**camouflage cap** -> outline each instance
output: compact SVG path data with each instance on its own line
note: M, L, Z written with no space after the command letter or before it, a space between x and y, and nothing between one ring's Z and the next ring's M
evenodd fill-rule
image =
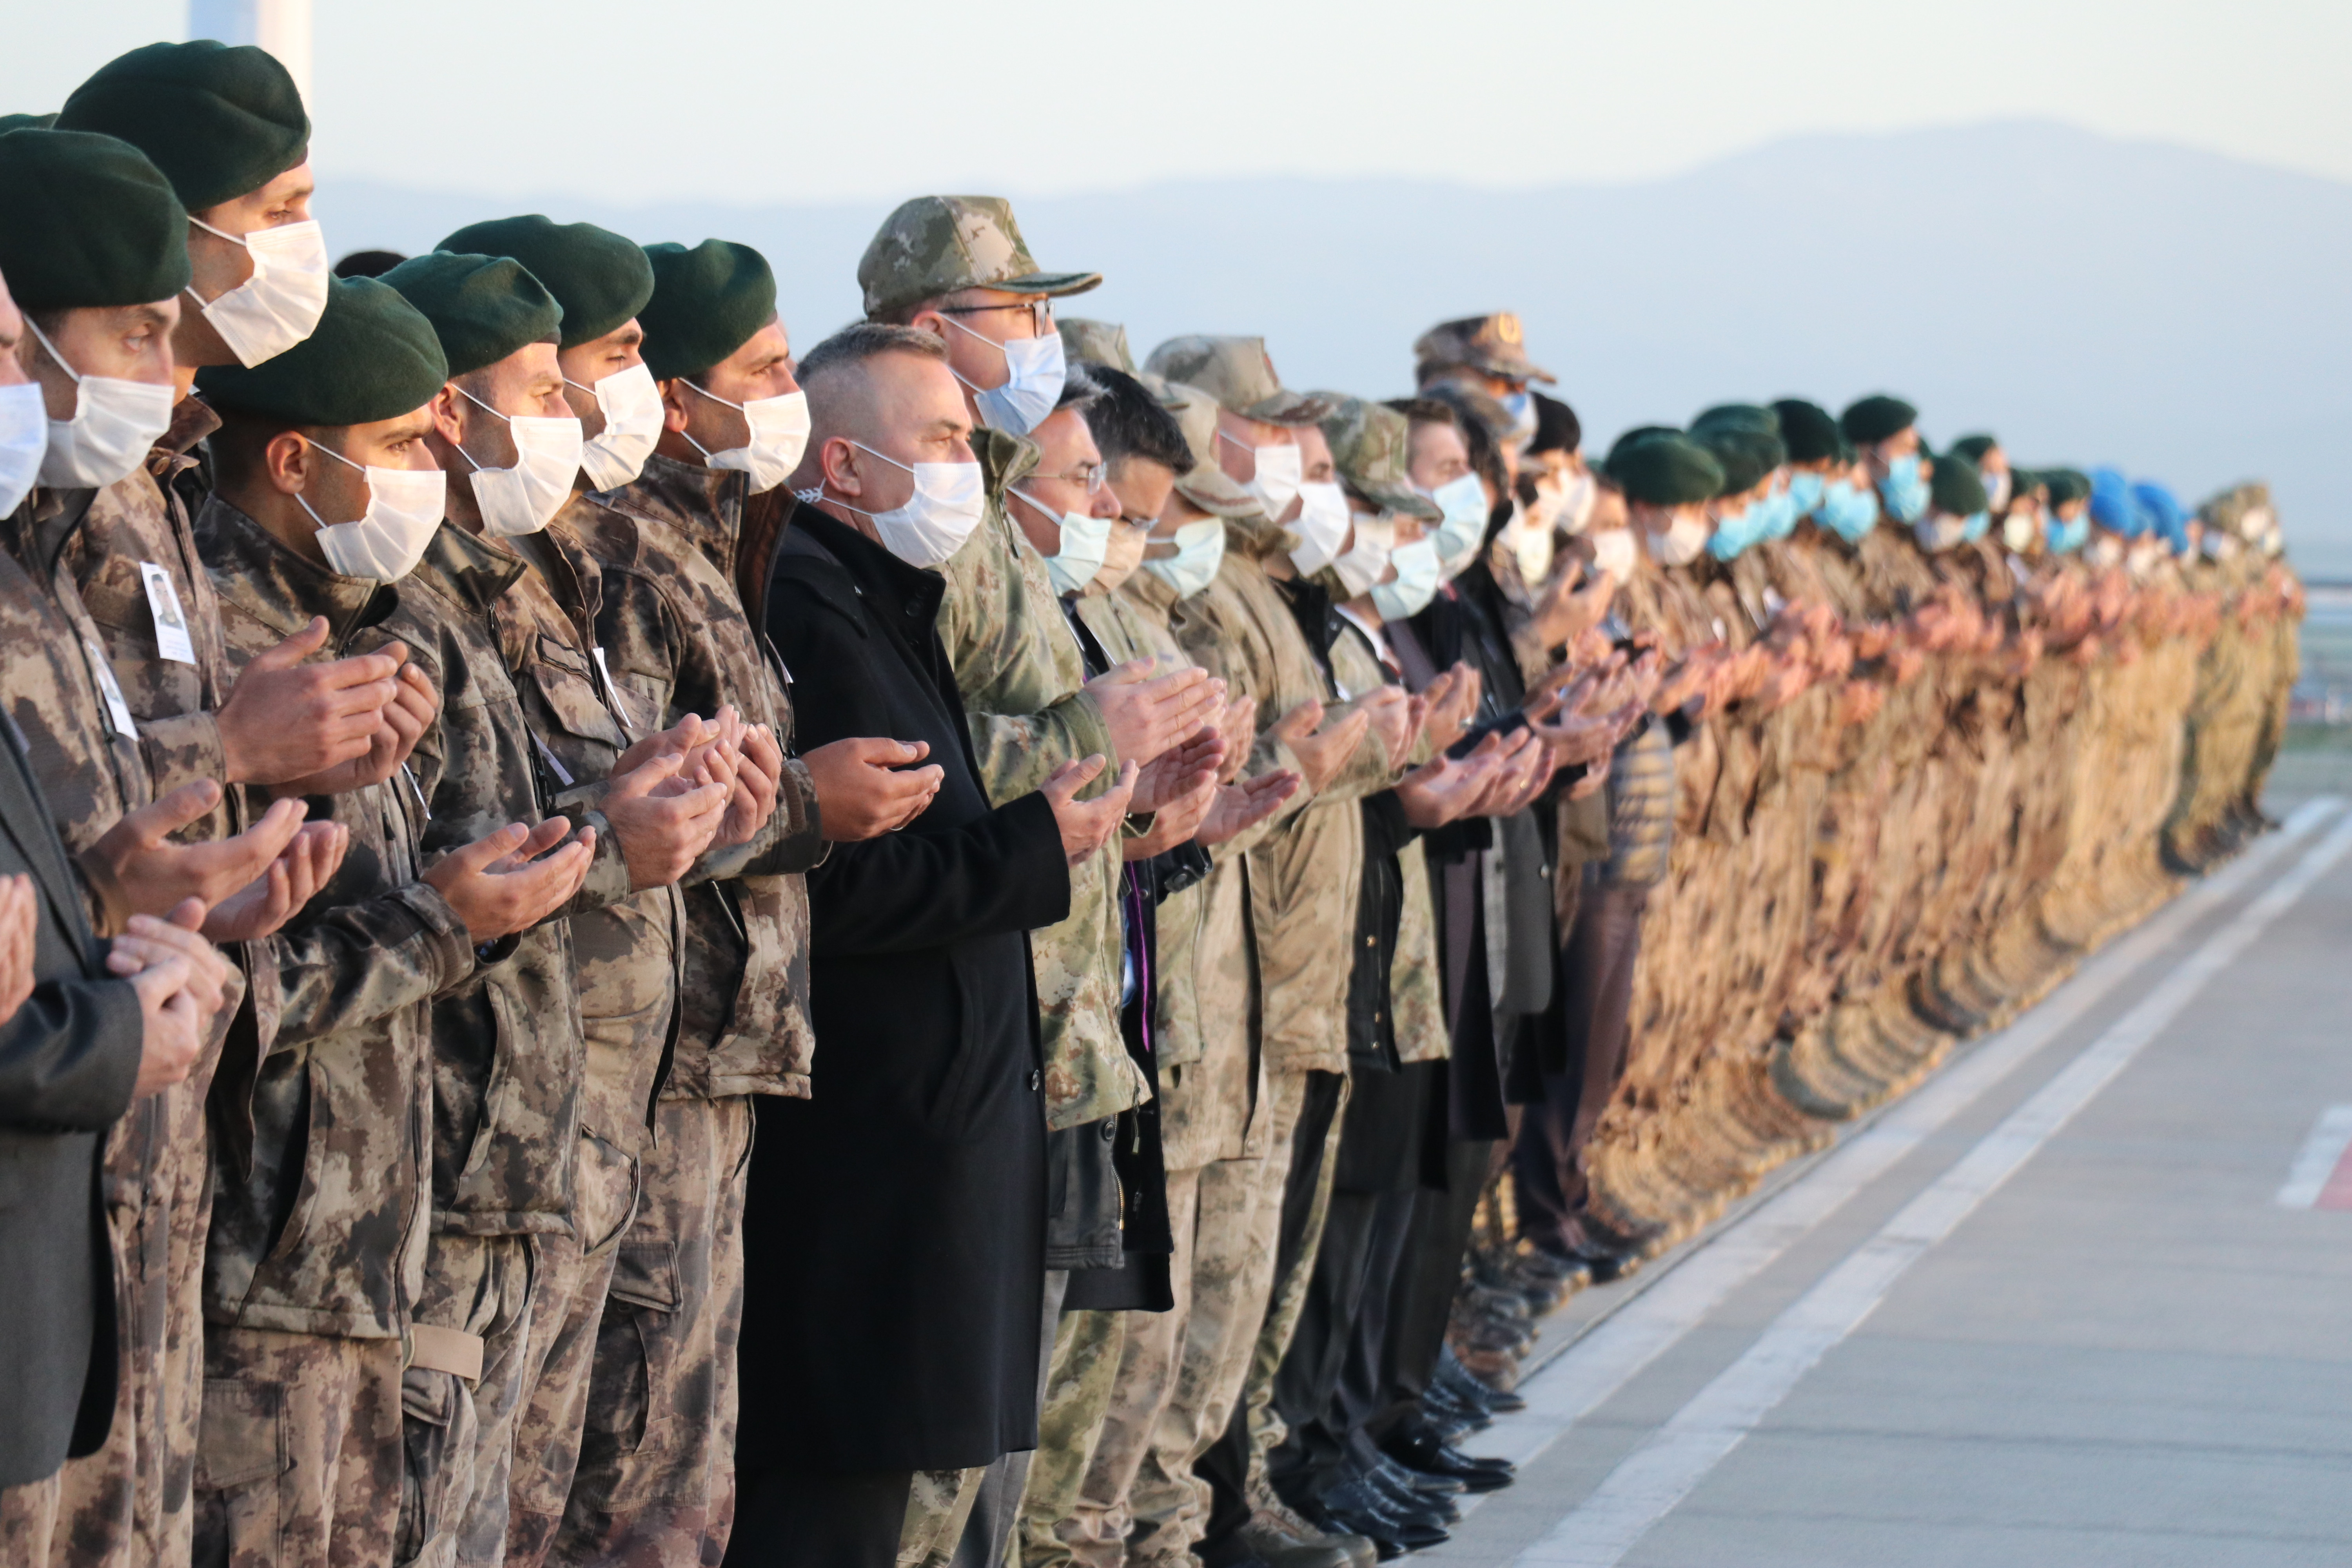
M1225 519L1262 515L1261 503L1223 473L1216 454L1218 404L1202 390L1147 371L1138 378L1161 400L1177 422L1193 458L1192 466L1174 482L1177 492L1202 510Z
M1335 393L1316 393L1333 405L1319 424L1344 486L1382 510L1412 516L1432 523L1443 521L1444 509L1413 489L1408 473L1410 425L1404 415L1378 403Z
M1261 337L1192 335L1170 340L1156 347L1146 363L1147 369L1203 391L1228 412L1260 422L1293 426L1315 423L1330 411L1328 402L1283 388Z
M1556 384L1557 377L1527 359L1522 324L1514 312L1502 311L1442 322L1423 333L1413 345L1418 374L1453 367L1466 367L1505 378Z
M1102 283L1099 272L1044 272L1030 253L1007 200L988 196L921 196L904 203L887 218L862 256L856 273L868 319L875 320L913 305L966 289L983 288L1057 297L1086 292Z
M1138 371L1130 352L1124 325L1080 318L1056 319L1056 326L1068 359L1103 364L1132 375Z

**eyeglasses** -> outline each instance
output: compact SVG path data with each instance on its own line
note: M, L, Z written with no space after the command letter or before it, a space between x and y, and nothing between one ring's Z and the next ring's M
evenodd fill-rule
M1041 473L1034 475L1032 479L1060 482L1079 486L1090 496L1099 492L1106 480L1107 466L1099 462L1056 474Z
M960 315L1004 310L1025 310L1031 312L1035 335L1042 337L1052 333L1055 330L1049 298L1043 295L1024 302L941 308L944 314Z
M1145 517L1139 518L1121 514L1115 521L1123 525L1136 530L1148 532L1157 525L1158 521L1156 518Z

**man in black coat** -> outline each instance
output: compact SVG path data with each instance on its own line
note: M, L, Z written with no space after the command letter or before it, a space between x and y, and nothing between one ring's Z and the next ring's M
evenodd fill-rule
M91 933L69 860L31 769L16 724L0 719L0 942L10 975L0 1019L0 1387L7 1390L8 1416L0 1430L0 1525L30 1521L44 1510L36 1493L68 1458L94 1452L107 1436L117 1382L114 1299L110 1253L98 1185L100 1135L136 1099L186 1077L221 997L226 964L192 932L141 915L110 950ZM38 592L7 558L0 556L0 596Z
M761 1098L747 1205L737 1510L730 1562L888 1568L914 1471L974 1468L1035 1445L1045 1185L1041 1061L1025 932L1065 917L1069 868L1117 832L1132 786L1133 764L1093 802L1073 798L1102 768L1099 756L1064 767L1039 791L992 808L977 775L954 677L933 626L946 584L935 570L978 522L981 495L965 403L935 337L910 329L862 324L818 345L800 367L814 426L772 566L765 623L791 680L801 747L861 735L919 742L945 773L932 805L904 830L834 849L811 875L811 1009L818 1045L811 1100Z

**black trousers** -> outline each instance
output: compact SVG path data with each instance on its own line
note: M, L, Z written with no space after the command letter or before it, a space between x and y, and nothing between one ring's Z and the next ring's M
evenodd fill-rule
M737 1471L738 1496L733 1529L724 1560L725 1568L894 1568L913 1475L911 1471L824 1472L782 1468Z
M1337 1073L1308 1072L1286 1181L1277 1232L1274 1279L1278 1285L1299 1262L1326 1145L1346 1079ZM1194 1464L1194 1474L1212 1488L1212 1506L1203 1538L1195 1551L1206 1561L1213 1561L1251 1517L1246 1484L1250 1447L1244 1403L1237 1400L1226 1430Z
M1364 1423L1366 1434L1376 1447L1394 1432L1418 1423L1422 1401L1435 1373L1469 1244L1478 1202L1494 1156L1496 1142L1490 1140L1459 1140L1445 1150L1447 1185L1443 1191L1424 1187L1418 1194L1406 1256L1395 1274L1379 1407Z
M1543 1071L1544 1099L1526 1109L1513 1151L1512 1168L1519 1224L1524 1236L1554 1251L1575 1251L1587 1242L1584 1216L1589 1193L1580 1156L1625 1071L1632 992L1648 888L1586 882L1561 965L1565 992L1565 1071Z

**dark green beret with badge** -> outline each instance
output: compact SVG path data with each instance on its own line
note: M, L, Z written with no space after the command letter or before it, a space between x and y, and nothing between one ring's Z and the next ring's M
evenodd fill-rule
M1789 453L1789 460L1795 463L1851 459L1852 448L1835 418L1819 405L1802 399L1782 399L1770 405L1779 419L1780 433Z
M19 309L28 311L148 304L173 298L191 282L186 213L163 174L136 148L113 137L78 132L24 129L0 136L0 269Z
M636 314L646 334L641 354L656 380L697 376L726 359L777 317L773 270L760 252L747 245L712 238L690 248L672 241L644 247L656 282L651 299Z
M1602 463L1603 474L1609 473L1619 457L1639 442L1655 436L1682 434L1675 427L1658 425L1646 425L1631 428L1621 434L1612 444Z
M1916 424L1916 410L1911 404L1885 394L1865 396L1849 406L1839 419L1843 435L1859 446L1874 445L1898 435Z
M1603 469L1632 500L1664 508L1706 502L1723 492L1726 473L1710 450L1681 432L1654 427L1634 439L1618 443Z
M95 132L119 137L141 148L163 170L188 210L198 212L250 193L307 159L310 124L296 85L281 62L260 47L199 39L184 43L156 43L131 51L106 64L71 93L58 114L58 128Z
M228 365L207 367L196 373L195 389L212 407L278 419L295 426L345 426L389 419L411 413L430 401L448 378L447 363L432 323L394 289L377 279L331 279L324 310L313 332L300 343L253 367Z
M540 215L477 222L453 232L436 246L438 250L506 257L520 261L554 297L562 309L561 348L569 349L607 335L639 315L655 291L654 273L644 248L624 237L586 222L561 226Z
M1969 459L1954 450L1935 458L1930 481L1930 500L1933 510L1966 519L1989 510L1990 499L1977 468Z
M558 342L563 311L551 294L520 262L509 258L437 251L406 260L383 275L382 281L397 290L432 323L446 359L448 378L453 379L494 363L532 343Z

